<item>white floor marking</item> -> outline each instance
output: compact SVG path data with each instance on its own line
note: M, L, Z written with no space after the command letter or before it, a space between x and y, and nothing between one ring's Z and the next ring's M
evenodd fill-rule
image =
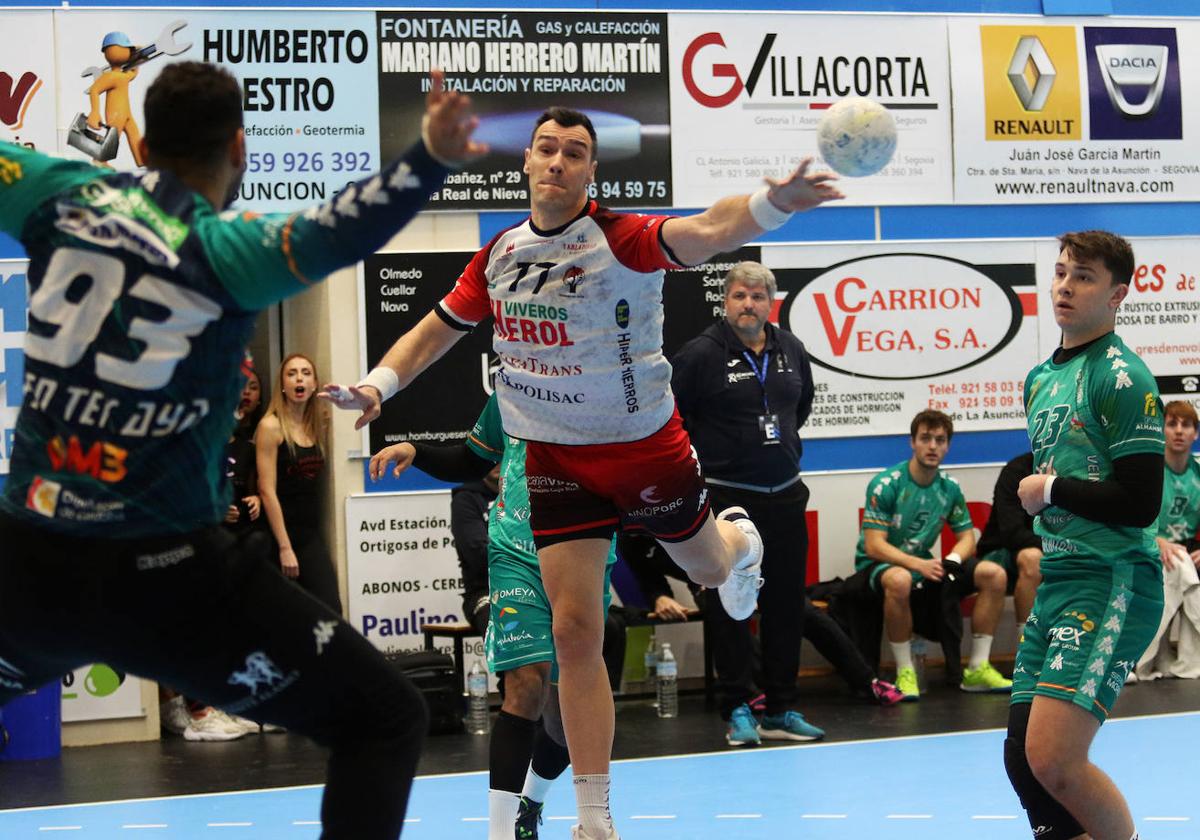
M1191 817L1181 816L1152 816L1142 818L1146 821L1178 822L1183 822L1190 821Z
M45 826L39 827L38 831L67 831L82 830L82 826L75 825L73 826Z

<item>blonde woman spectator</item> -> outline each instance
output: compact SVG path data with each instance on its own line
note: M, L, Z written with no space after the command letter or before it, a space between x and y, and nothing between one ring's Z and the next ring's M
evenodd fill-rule
M303 354L290 354L281 364L268 409L258 426L255 437L258 490L264 512L278 550L278 557L282 572L337 612L341 612L336 576L331 559L320 530L321 514L320 496L325 472L324 445L328 427L328 416L326 406L315 398L318 380L315 363Z

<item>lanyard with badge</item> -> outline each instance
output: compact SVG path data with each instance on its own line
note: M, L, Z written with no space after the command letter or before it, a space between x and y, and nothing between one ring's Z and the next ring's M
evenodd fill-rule
M744 357L762 388L763 412L758 418L758 423L762 437L761 445L779 445L781 441L778 413L771 413L767 395L766 383L769 367L769 351L764 351L761 370L756 363L753 354L748 351L743 351Z

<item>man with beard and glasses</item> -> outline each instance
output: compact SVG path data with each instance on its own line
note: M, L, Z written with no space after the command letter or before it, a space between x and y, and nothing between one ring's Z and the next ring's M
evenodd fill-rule
M232 74L207 63L181 62L167 66L146 93L143 173L118 173L0 143L0 230L20 239L29 254L29 322L25 345L25 386L8 477L0 507L0 705L93 660L154 679L231 713L305 733L330 748L322 838L398 838L427 722L420 692L341 618L220 527L232 497L223 461L243 378L240 363L258 311L371 254L408 223L453 167L487 151L470 139L475 123L467 97L444 90L440 74L434 74L419 141L395 164L305 213L219 215L235 194L246 164L241 85Z

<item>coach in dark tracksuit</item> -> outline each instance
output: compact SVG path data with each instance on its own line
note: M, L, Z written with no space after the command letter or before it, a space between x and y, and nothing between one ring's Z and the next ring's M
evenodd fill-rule
M746 509L764 539L763 582L759 603L766 713L758 724L746 703L751 698L753 664L751 630L747 621L736 622L725 613L716 597L705 599L721 693L721 714L729 723L728 741L733 745L758 744L760 737L811 740L824 734L791 709L795 696L802 633L807 544L805 513L809 492L799 476L801 445L798 433L809 414L815 392L809 362L801 340L767 322L776 289L774 274L757 262L741 262L728 273L723 286L725 317L684 346L673 359L672 385L680 411L703 468L715 511L738 504Z

